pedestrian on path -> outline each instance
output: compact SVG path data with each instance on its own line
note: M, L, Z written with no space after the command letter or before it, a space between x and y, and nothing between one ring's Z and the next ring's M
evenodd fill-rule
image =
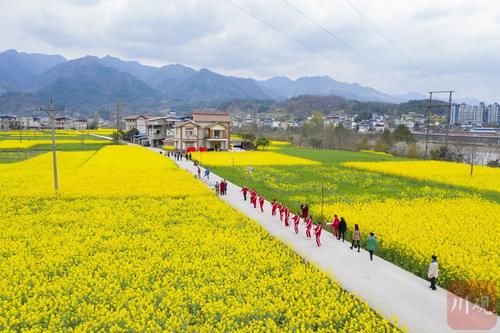
M339 227L340 221L337 215L335 213L333 223L333 228L334 234L336 238L339 238Z
M295 233L298 234L299 230L300 217L300 213L298 211L297 214L295 214L293 218L294 228Z
M260 195L259 198L259 205L262 213L264 211L263 208L265 199L264 201L264 199L263 195Z
M218 181L216 181L215 186L215 190L217 195L219 195L220 191L219 192L220 188L220 185Z
M374 233L370 231L370 235L367 240L367 249L369 252L370 256L370 260L373 261L373 254L377 247L377 239Z
M347 226L346 222L342 216L340 219L340 221L338 226L339 234L338 239L339 241L342 236L342 242L344 242L345 238L345 233L347 229Z
M197 171L198 179L201 179L201 170L199 166L197 166Z
M272 203L271 204L272 212L272 216L275 216L276 214L277 204L276 199L273 199Z
M306 225L306 236L307 238L311 238L311 230L313 223L312 218L311 216L307 216L305 221Z
M320 241L322 228L322 223L320 222L315 226L314 233L315 233L317 246L320 247L321 245L321 239Z
M242 192L244 200L245 202L247 199L247 194L249 190L248 189L246 186L243 186L241 190L239 191Z
M432 255L432 260L429 266L428 273L428 277L431 283L430 287L432 290L436 290L436 280L439 274L438 273L439 268L438 267L437 255Z
M257 195L258 195L256 191L253 189L251 193L251 203L252 203L254 208L258 207L257 206Z
M224 186L224 195L225 195L227 194L228 184L226 180L225 179L223 180Z
M204 177L208 179L206 180L209 180L210 172L209 168L206 168L204 173Z
M279 202L281 203L278 206L278 208L280 216L280 221L283 222L284 209L285 209L283 202Z
M357 246L358 250L359 253L360 251L360 244L361 232L360 232L358 224L355 224L354 229L352 233L351 240L352 240L351 249L351 250Z
M289 208L285 206L284 211L284 222L286 227L289 227L289 220L290 214L290 210Z
M221 195L225 195L226 193L226 184L225 180L222 180L220 184L220 191Z
M309 208L307 203L306 205L305 203L304 210L304 218L308 217Z

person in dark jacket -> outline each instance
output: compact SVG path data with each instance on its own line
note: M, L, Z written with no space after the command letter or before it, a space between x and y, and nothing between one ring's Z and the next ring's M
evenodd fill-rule
M345 239L345 233L347 229L347 225L345 219L342 217L341 217L338 228L339 230L339 235L338 239L339 241L341 237L342 239L343 243Z

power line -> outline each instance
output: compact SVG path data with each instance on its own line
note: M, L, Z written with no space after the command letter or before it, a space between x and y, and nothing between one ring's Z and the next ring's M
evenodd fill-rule
M336 34L325 27L320 23L295 6L287 0L280 0L284 3L293 9L308 20L321 29L331 37L336 40L356 54L364 60L382 72L386 73L390 72L367 57L361 52L357 49L344 40ZM410 86L405 83L403 84L410 90L414 90Z
M365 81L365 84L372 84L371 80L367 80L348 67L324 55L312 47L298 39L275 26L267 22L243 7L235 3L230 0L225 0L226 2L240 10L266 26L279 33L292 40L296 43L300 45L310 51L316 54L322 58L340 67L354 75L359 79L361 79L361 81Z
M431 78L405 54L401 49L386 36L356 7L352 4L350 0L344 0L373 30L393 48L401 56L417 71L425 78L434 84L436 83Z

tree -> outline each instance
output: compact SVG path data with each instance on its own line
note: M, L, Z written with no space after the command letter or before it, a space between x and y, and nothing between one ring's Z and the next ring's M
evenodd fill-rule
M355 122L359 122L363 120L368 120L372 118L372 113L370 111L364 110L360 112L356 115L356 116L354 120Z
M438 148L430 151L431 159L436 160L450 161L461 162L465 159L464 158L463 154L455 153L451 152L446 146L441 146Z
M88 129L98 129L99 126L100 116L99 112L95 112L93 116L93 118L89 125L88 124Z
M270 142L271 141L267 138L262 136L255 141L255 148L258 149L258 147L262 147L263 150L269 146Z
M241 135L242 141L242 148L245 149L253 149L255 146L255 138L256 140L255 134L251 133L245 133Z
M393 138L391 133L389 129L387 128L385 128L382 134L382 142L390 146L392 146L393 142Z
M490 167L494 167L499 168L500 166L500 159L495 159L497 160L491 160L487 162L487 166Z
M139 130L137 128L133 128L131 129L123 135L123 139L126 141L132 142L134 137L135 136L139 134Z
M414 143L416 142L416 140L408 127L404 125L399 125L394 131L392 134L392 137L395 142L399 142Z
M123 138L124 132L123 130L117 130L119 131L114 131L111 136L113 138L113 142L116 144L119 144L121 139Z
M305 123L303 127L303 135L309 142L313 148L321 148L323 140L324 128L324 115L320 112L313 112L312 116Z

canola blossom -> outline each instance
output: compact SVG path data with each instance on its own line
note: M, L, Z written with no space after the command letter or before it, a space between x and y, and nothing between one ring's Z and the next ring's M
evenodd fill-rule
M203 165L212 166L232 166L234 161L234 166L255 166L278 165L320 165L320 163L318 162L303 158L295 157L283 154L272 152L249 151L247 152L198 152L192 153L193 159L199 160Z
M52 141L49 139L34 139L28 140L24 139L21 143L20 140L0 140L0 149L8 149L25 148L29 148L33 147L37 145L43 145L52 144ZM80 143L81 138L75 137L75 140L61 139L56 139L56 147L58 143L59 144ZM103 140L85 139L83 144L105 144L110 142Z
M500 204L476 197L464 197L454 199L426 198L412 199L390 199L382 201L340 203L325 205L324 210L330 216L337 214L345 218L350 229L358 223L365 239L369 232L375 231L381 243L381 255L396 264L425 278L431 254L437 254L442 272L438 280L440 285L447 287L450 282L459 280L488 281L500 288L500 250L497 245L500 232ZM320 204L312 207L313 214L319 214L321 210ZM500 292L496 292L496 297L500 297Z
M221 201L205 186L161 155L135 146L108 146L97 151L59 152L60 194L52 195L52 175L50 153L17 163L0 166L0 220L2 231L0 242L0 331L151 331L196 332L231 331L250 332L398 332L393 325L370 309L362 300L342 290L336 282L300 258L295 252L272 237L261 227Z
M360 150L360 152L367 153L375 154L378 155L387 156L389 157L394 156L392 154L381 151L369 150Z
M481 166L474 166L474 171L472 177L470 174L470 166L465 164L439 161L399 161L397 162L349 162L343 163L344 166L360 169L401 176L447 184L483 190L496 191L500 192L500 169Z

